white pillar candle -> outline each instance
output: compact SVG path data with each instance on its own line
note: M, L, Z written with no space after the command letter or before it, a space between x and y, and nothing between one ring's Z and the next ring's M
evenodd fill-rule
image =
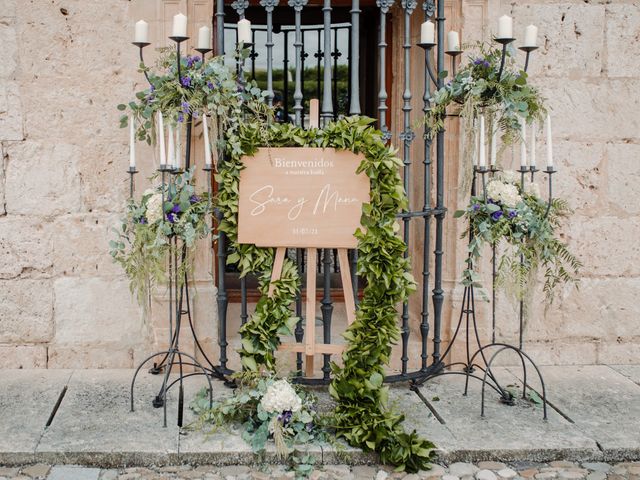
M538 28L534 25L530 25L526 27L525 32L524 42L523 47L537 47L537 42Z
M497 161L497 143L498 127L497 125L493 125L492 132L491 142L490 149L491 147L490 157L490 164L491 166L495 166Z
M485 141L485 122L484 115L480 115L479 119L480 131L479 160L479 166L482 168L486 167L486 159L485 152L486 148Z
M148 43L148 23L143 20L139 20L135 25L135 29L134 42L139 43Z
M546 123L547 143L546 141L547 155L547 160L546 158L548 168L553 168L553 151L552 140L551 125L550 114L547 115Z
M498 33L496 38L503 39L513 38L513 21L511 17L507 15L503 15L503 16L499 18L498 27Z
M166 159L165 140L165 136L163 118L162 113L158 111L157 126L156 126L160 155L160 165L164 168L166 165Z
M430 21L427 21L421 24L421 33L420 42L423 43L431 44L435 43L435 27L434 23Z
M527 159L526 136L526 122L523 118L521 121L521 132L520 155L520 163L521 167L527 167Z
M536 165L536 144L537 126L535 121L533 121L531 127L531 134L530 157L530 162L529 162L531 167L535 167Z
M211 49L211 33L210 28L206 26L202 26L199 30L198 35L198 40L197 49Z
M252 43L251 22L246 19L242 19L237 22L238 39L238 43L242 43L247 44Z
M187 37L187 16L181 13L177 13L173 18L173 23L172 36L177 37Z
M206 167L210 168L212 162L211 155L211 151L209 139L209 131L207 119L207 116L204 112L202 116L203 122L203 131L204 141L205 159L205 163Z
M175 130L175 147L174 162L173 164L176 169L180 169L181 167L182 146L181 141L181 124L179 123Z
M168 142L167 146L168 154L168 165L175 166L175 145L174 128L170 123L168 126Z
M460 45L459 36L458 32L454 31L449 31L447 36L447 40L448 50L451 51L459 51L460 49Z
M130 157L129 162L130 168L134 169L136 165L135 150L135 130L136 132L135 124L135 120L132 114L130 118Z

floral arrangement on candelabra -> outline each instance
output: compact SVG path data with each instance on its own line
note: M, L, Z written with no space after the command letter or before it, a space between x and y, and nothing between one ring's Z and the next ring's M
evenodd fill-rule
M521 139L521 127L523 122L530 124L536 121L543 121L547 113L543 98L537 89L528 83L528 76L525 71L515 68L515 63L509 49L493 48L486 44L478 44L470 56L470 62L463 68L443 87L433 94L431 107L424 119L431 136L443 128L447 110L453 104L461 105L460 116L463 120L463 127L469 141L473 141L474 127L480 114L486 116L489 131L502 131L502 145L509 145ZM476 149L467 149L470 153Z
M129 278L131 291L136 294L140 303L144 305L151 287L167 280L167 260L177 253L177 243L170 240L177 239L186 247L186 261L181 262L178 268L182 269L177 278L182 279L190 270L197 240L204 238L211 232L208 220L211 214L211 204L208 192L197 192L194 179L194 167L186 172L176 175L171 183L162 183L145 191L138 202L132 198L127 205L127 211L119 229L114 229L117 238L110 242L112 258L121 265Z
M279 379L274 375L245 372L237 376L238 387L232 396L214 403L213 408L209 407L208 393L205 388L199 393L191 405L192 410L199 415L198 421L191 427L207 429L212 433L230 424L241 424L243 429L242 437L252 448L254 452L263 454L266 450L269 440L273 441L277 456L284 459L294 453L297 446L326 440L325 430L315 405L316 401L315 396L298 385L294 385L286 379Z
M524 184L515 172L504 172L490 180L480 194L471 197L468 207L455 213L455 217L465 217L470 224L464 235L470 234L469 255L463 277L464 286L481 287L479 276L474 267L480 257L484 244L497 245L504 241L508 246L508 250L500 259L497 269L497 284L509 286L508 290L520 301L530 291L540 269L544 271L544 292L549 300L553 300L555 288L560 283L576 283L581 263L556 236L560 221L571 213L567 203L560 199L542 200L537 183Z

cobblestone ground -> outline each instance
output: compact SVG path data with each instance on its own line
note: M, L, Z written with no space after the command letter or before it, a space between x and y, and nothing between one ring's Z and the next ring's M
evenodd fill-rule
M448 466L435 464L432 470L415 474L395 473L386 467L367 466L325 465L312 471L308 478L315 480L384 480L388 479L421 480L572 480L640 480L640 462L611 464L603 463L575 463L563 461L547 463L517 462L509 465L497 462L463 463L454 463ZM262 467L234 466L219 467L209 466L174 466L151 468L102 469L81 467L38 464L21 467L0 467L0 480L28 480L35 479L58 480L158 480L166 479L185 480L243 480L296 479L296 473L281 466L266 466Z

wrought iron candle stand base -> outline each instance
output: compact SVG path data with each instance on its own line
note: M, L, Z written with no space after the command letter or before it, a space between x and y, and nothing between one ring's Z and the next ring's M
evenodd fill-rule
M523 385L522 398L527 399L527 388L533 389L527 383L529 365L533 368L541 384L543 411L543 419L547 420L547 410L546 389L543 377L537 365L523 349L523 302L519 307L519 347L502 342L497 342L495 333L496 323L495 301L496 297L496 246L492 244L492 342L482 345L476 318L475 295L474 285L465 286L463 296L459 319L452 338L442 357L440 368L427 372L424 377L412 381L411 388L423 401L427 401L418 388L431 379L446 375L465 375L464 395L468 394L469 379L473 378L482 382L481 397L481 417L485 416L485 391L487 386L498 393L501 402L510 405L515 405L515 396L502 386L491 369L495 360L502 352L509 351L516 353L519 357L523 373L522 383ZM459 335L463 322L465 326L465 337L466 357L465 361L445 363ZM480 174L483 195L486 199L486 174L494 175L498 171L494 168L474 167L471 196L476 196L476 185ZM547 168L549 194L547 216L551 206L552 198L552 175L556 171L551 167ZM519 171L521 175L521 187L524 188L525 174L531 172L531 182L538 170L534 167L522 167ZM456 367L462 367L461 370L450 370ZM496 350L489 356L487 352L491 350ZM474 238L471 231L469 242ZM470 253L467 262L472 261ZM474 373L478 370L479 374Z
M189 281L185 272L181 273L181 266L186 260L186 244L179 245L176 236L170 239L173 252L169 261L169 303L168 307L169 319L169 347L164 350L151 354L138 365L132 379L130 390L130 409L134 412L134 388L139 373L143 367L154 359L161 359L149 369L149 373L157 375L163 374L163 380L159 391L152 401L153 408L164 408L163 425L167 427L167 393L175 385L179 385L177 425L182 428L184 413L184 379L196 376L205 376L209 386L209 401L211 405L213 398L212 379L222 380L229 387L235 386L234 382L228 378L230 371L214 364L208 357L199 340L194 327L189 296ZM181 328L185 317L188 322L189 328L196 350L193 355L182 351L180 347ZM163 199L164 206L164 194L174 175L182 172L170 165L160 165ZM191 132L193 124L193 117L190 113L187 117L185 161L185 170L191 167ZM176 44L178 82L180 78L180 44L188 38L182 37L170 37ZM207 164L203 169L207 174L207 188L210 200L212 191L211 184L211 165ZM135 168L131 167L128 172L130 176L130 194L133 198ZM144 64L142 51L147 44L134 43L140 50L140 60ZM196 49L202 55L203 65L205 55L211 49ZM185 367L192 368L193 372L185 372ZM177 378L172 378L171 373L177 371ZM204 361L197 360L195 355L199 355Z

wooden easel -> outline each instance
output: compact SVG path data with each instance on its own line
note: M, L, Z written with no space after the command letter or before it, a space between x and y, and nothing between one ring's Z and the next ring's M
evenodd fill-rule
M305 343L284 343L280 345L279 351L305 353L305 376L312 377L314 370L314 354L339 354L344 349L342 345L316 343L315 334L316 288L316 272L314 267L317 260L317 248L307 248L307 285L305 333ZM348 324L350 326L355 320L355 304L351 281L350 269L348 260L347 249L337 248ZM280 279L286 251L286 247L277 247L275 255L274 263L268 295L271 296L275 287L274 282Z

